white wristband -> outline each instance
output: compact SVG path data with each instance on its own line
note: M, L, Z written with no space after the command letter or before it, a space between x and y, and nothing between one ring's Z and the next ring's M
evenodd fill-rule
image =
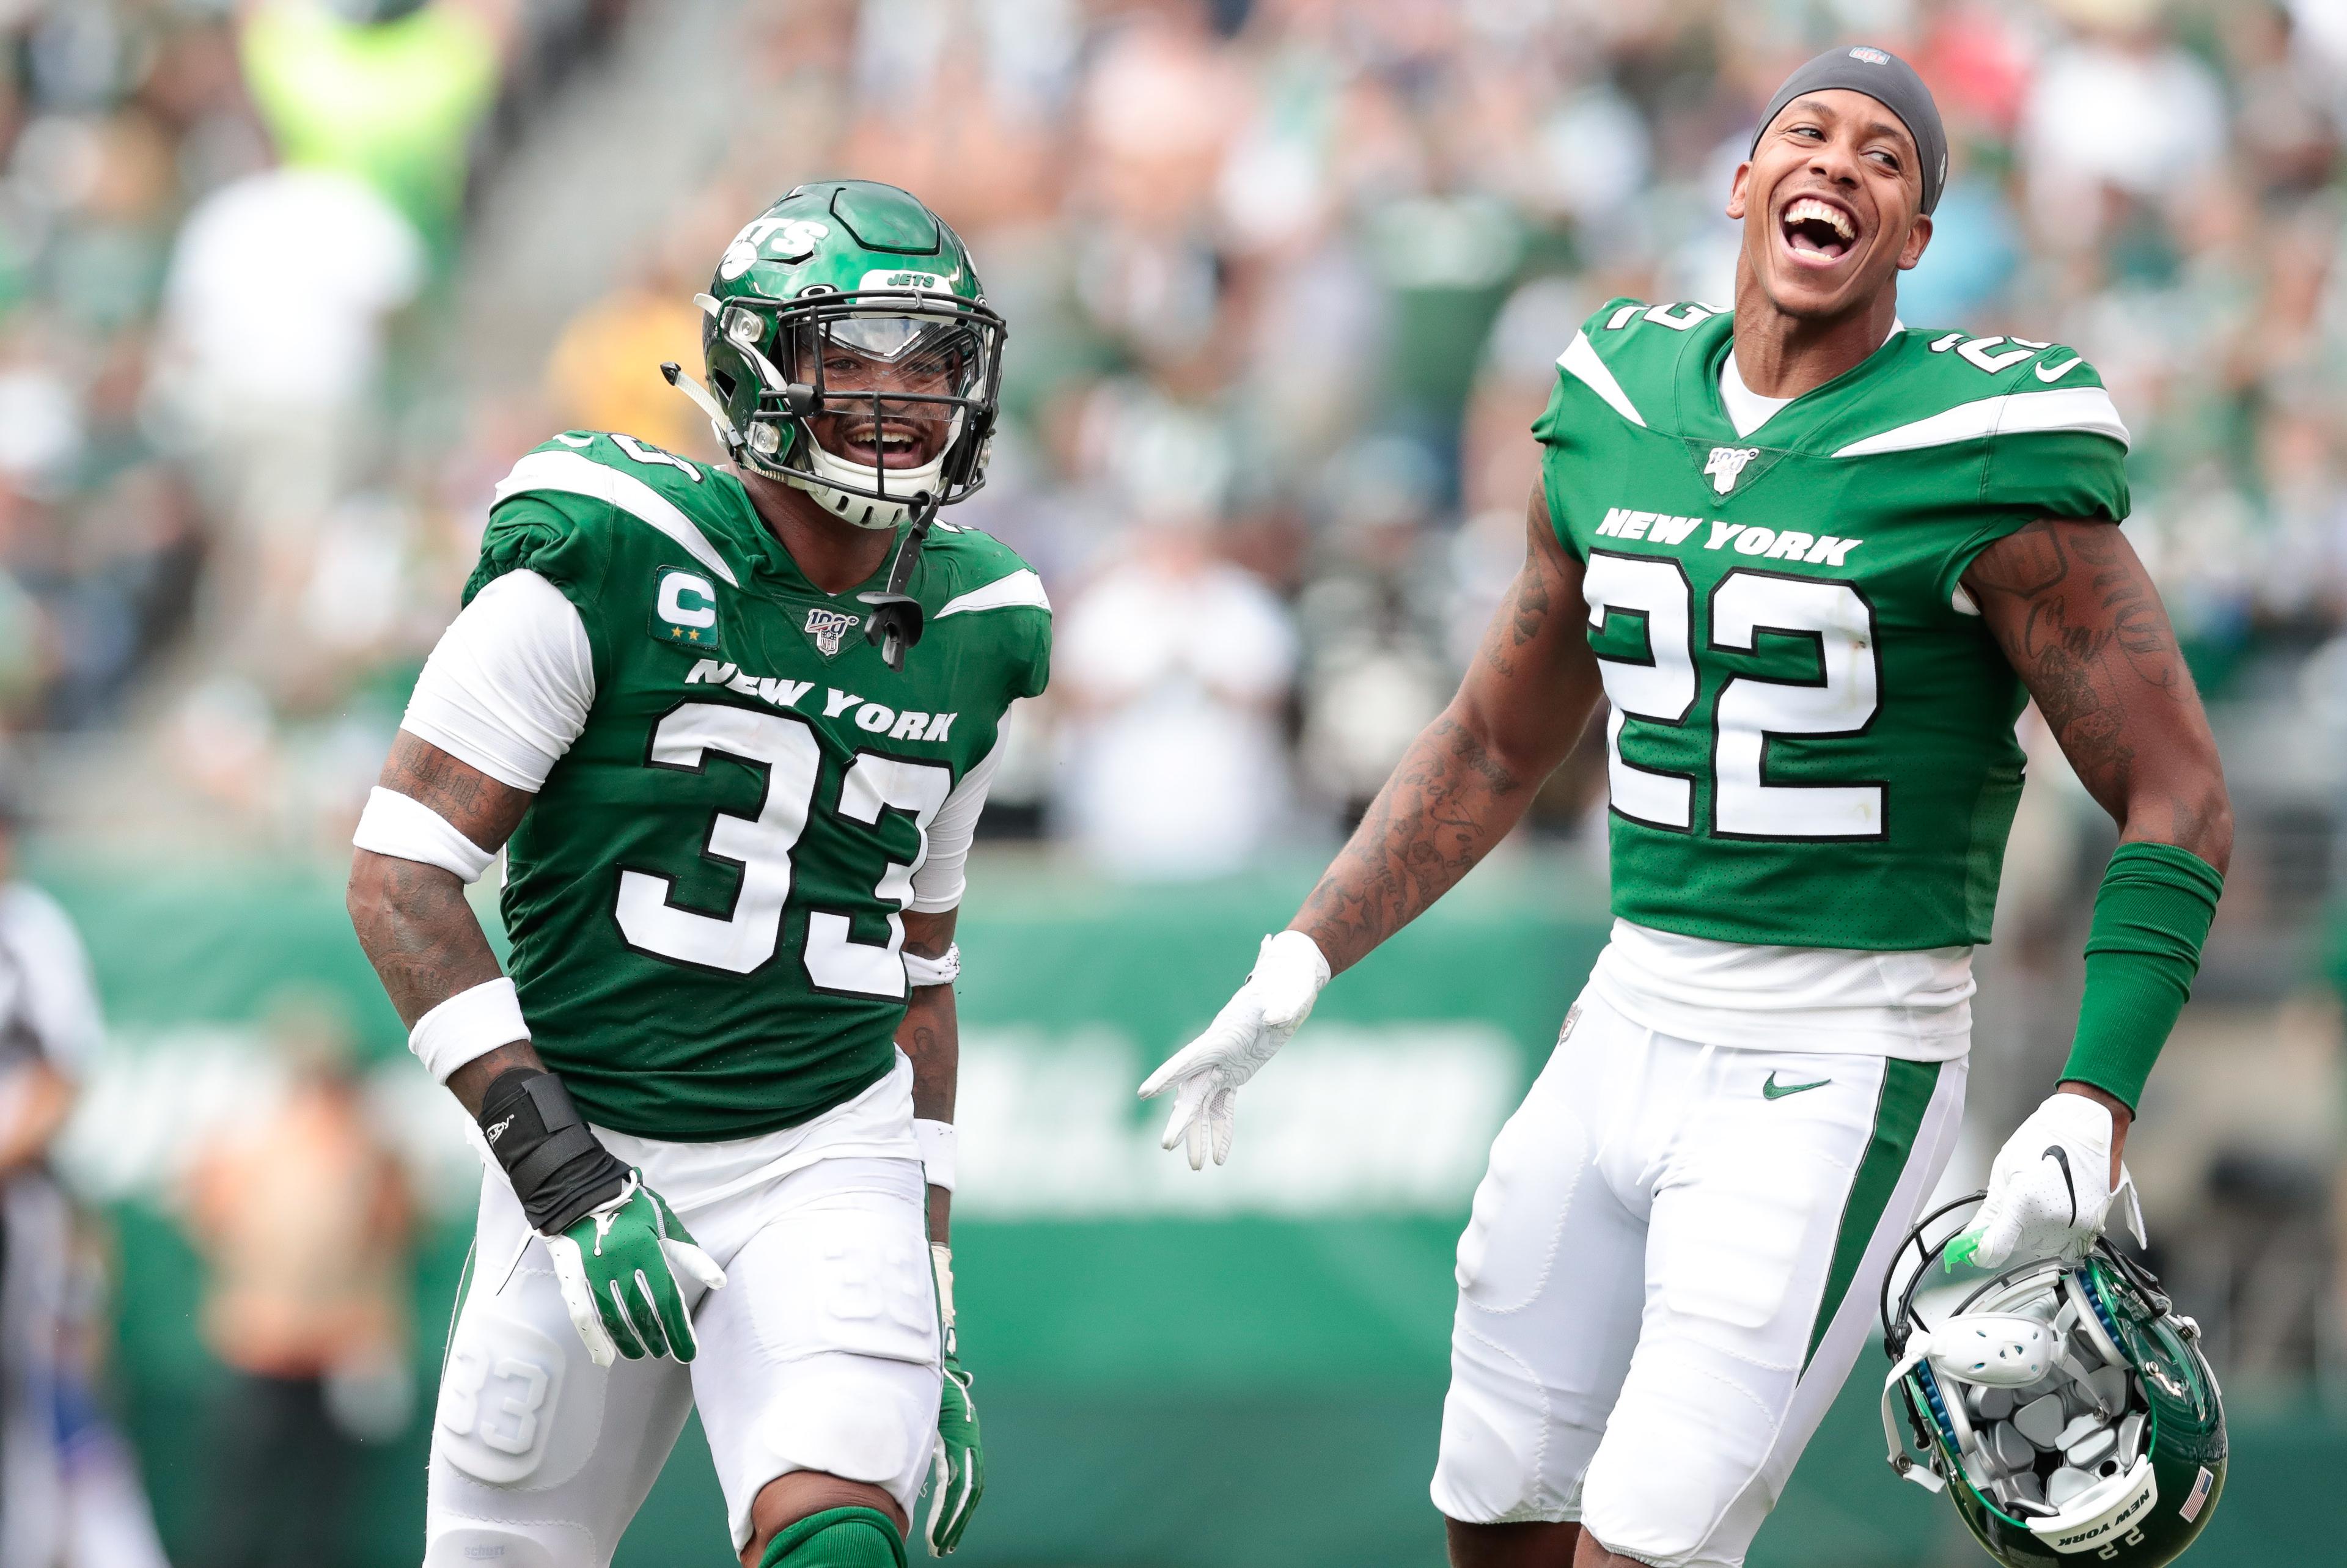
M494 852L480 847L429 806L403 794L378 786L372 788L353 838L354 848L444 868L468 884L477 880L494 858Z
M928 1184L950 1192L955 1189L957 1134L953 1123L917 1118L913 1122L915 1139Z
M908 985L914 989L952 984L961 971L958 944L949 946L944 954L935 958L925 958L909 952L902 953Z
M426 1012L411 1030L409 1048L435 1079L445 1084L456 1070L501 1046L531 1038L518 1003L515 984L509 978L501 977L454 995Z

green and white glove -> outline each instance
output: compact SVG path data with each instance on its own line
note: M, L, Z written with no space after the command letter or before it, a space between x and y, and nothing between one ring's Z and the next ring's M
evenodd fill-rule
M665 1201L643 1184L640 1172L630 1169L619 1194L585 1214L560 1235L546 1237L568 1312L597 1367L609 1367L615 1358L671 1357L682 1364L694 1360L698 1347L690 1312L702 1292L724 1286L724 1272L697 1245Z
M932 1462L931 1507L924 1533L932 1556L946 1556L957 1549L984 1490L984 1462L969 1373L958 1362L954 1321L950 1251L944 1245L931 1245L944 1342L941 1406Z

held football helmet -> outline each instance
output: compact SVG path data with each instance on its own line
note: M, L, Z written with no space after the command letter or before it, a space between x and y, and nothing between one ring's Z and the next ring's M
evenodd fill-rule
M810 494L830 513L858 528L894 529L927 497L928 509L961 499L980 487L998 405L1004 321L988 305L967 249L952 230L909 193L886 184L842 179L799 185L747 225L725 250L702 306L707 388L668 364L661 373L702 407L735 461Z
M1882 1320L1892 1365L1882 1396L1882 1420L1893 1471L1935 1492L1946 1488L1972 1534L2005 1568L2101 1563L2158 1568L2180 1556L2212 1518L2226 1479L2228 1443L2218 1383L2200 1348L2198 1325L2177 1312L2150 1271L2096 1239L2080 1259L2015 1260L1994 1271L1942 1261L1955 1227L1932 1242L1932 1227L1985 1196L1977 1193L1927 1214L1904 1242L1883 1286ZM1911 1453L1895 1409L1901 1406L1922 1457ZM1903 1276L1899 1265L1912 1248L1914 1267Z

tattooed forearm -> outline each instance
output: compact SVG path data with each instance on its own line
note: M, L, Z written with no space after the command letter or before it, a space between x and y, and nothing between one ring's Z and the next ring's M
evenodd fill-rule
M917 1119L952 1122L956 1108L958 1063L958 1036L954 989L950 984L912 987L907 1012L896 1040L913 1065L913 1114ZM923 957L938 958L952 945L953 911L939 917L907 916L906 951L915 951L917 941ZM950 1193L942 1187L929 1186L928 1208L931 1240L942 1244L948 1239Z
M1517 674L1520 657L1527 647L1537 642L1547 627L1555 598L1555 568L1536 545L1528 550L1527 561L1511 585L1501 610L1489 625L1476 658L1503 678Z
M502 972L456 875L440 867L361 849L354 855L345 901L356 935L400 1017L409 1026L454 995L498 979ZM493 850L503 845L529 806L533 795L492 778L405 731L400 731L379 780L380 786L411 797L432 810L477 845ZM497 1070L538 1063L527 1042L518 1042L459 1070L448 1085L469 1108L477 1111L481 1092Z
M497 979L503 973L456 876L442 868L363 850L356 853L345 900L357 935L402 1020L412 1028L421 1016L458 992Z
M915 988L905 1019L897 1032L897 1044L911 1061L914 1073L913 1096L914 1114L920 1119L952 1122L956 1104L958 1059L958 1023L951 986Z
M1984 549L1963 579L1999 645L2026 686L2081 781L2120 825L2126 836L2178 845L2222 867L2230 850L2230 812L2212 738L2176 637L2147 573L2119 530L2108 525L2045 518Z
M1436 901L1513 828L1539 786L1579 737L1603 688L1598 668L1587 642L1580 564L1561 545L1539 485L1528 503L1526 559L1483 639L1456 698L1410 745L1344 848L1289 926L1312 937L1335 971L1343 971Z
M1348 968L1448 892L1515 825L1537 780L1520 777L1493 757L1469 728L1446 712L1413 743L1345 847L1307 900L1290 927L1312 937L1336 972Z

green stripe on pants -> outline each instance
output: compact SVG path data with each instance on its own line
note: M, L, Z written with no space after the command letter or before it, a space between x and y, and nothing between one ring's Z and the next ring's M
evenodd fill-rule
M1939 1078L1942 1063L1891 1059L1886 1061L1872 1133L1852 1182L1840 1219L1827 1279L1804 1358L1804 1372L1841 1305L1911 1155Z

